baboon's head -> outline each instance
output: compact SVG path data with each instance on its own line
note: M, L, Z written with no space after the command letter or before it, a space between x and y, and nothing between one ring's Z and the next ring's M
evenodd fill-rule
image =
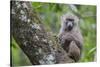
M72 14L66 14L61 17L61 22L63 23L61 23L64 30L67 31L71 31L74 27L78 25L79 20L78 17Z

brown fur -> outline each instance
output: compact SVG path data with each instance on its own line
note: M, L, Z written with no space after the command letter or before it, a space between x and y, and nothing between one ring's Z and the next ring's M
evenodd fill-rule
M62 16L61 19L61 27L58 37L59 35L59 38L61 42L61 44L64 49L68 54L70 57L76 61L78 61L80 57L82 51L83 39L82 35L80 31L80 29L78 25L79 20L78 17L74 16L76 15L70 14L66 14ZM66 23L64 22L68 22L65 20L70 18L70 19L74 19L74 25L71 31L64 30L67 28L66 26Z

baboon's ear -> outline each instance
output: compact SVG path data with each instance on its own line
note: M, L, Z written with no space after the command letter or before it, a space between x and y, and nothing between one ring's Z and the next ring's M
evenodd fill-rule
M79 17L77 16L75 16L74 20L75 18L75 22L79 22Z
M64 22L66 18L66 14L63 15L59 18L61 19L61 23L63 23Z

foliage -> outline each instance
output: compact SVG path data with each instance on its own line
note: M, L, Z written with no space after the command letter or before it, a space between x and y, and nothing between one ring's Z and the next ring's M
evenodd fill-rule
M24 65L31 65L31 64L26 55L25 55L17 44L13 37L12 37L11 41L12 39L11 46L12 44L11 48L12 52L11 51L12 55L12 64L13 66Z
M96 6L90 5L75 5L76 9L77 7L78 13L83 17L80 20L80 25L81 31L83 35L84 39L84 46L82 56L82 60L81 58L80 62L90 62L94 61L94 56L96 52ZM46 30L50 32L51 30L54 34L58 34L59 32L60 26L60 22L61 24L60 19L61 15L62 15L68 12L72 12L69 6L69 4L59 4L51 3L47 3L33 2L32 5L33 7L39 15L40 16L42 21L45 26L46 29L48 29ZM12 57L13 57L12 59L14 63L12 64L19 65L30 65L30 63L28 59L27 59L25 55L23 55L20 49L17 45L15 41L14 40L13 38L11 43L13 46L11 47L12 51ZM22 58L23 56L24 60Z

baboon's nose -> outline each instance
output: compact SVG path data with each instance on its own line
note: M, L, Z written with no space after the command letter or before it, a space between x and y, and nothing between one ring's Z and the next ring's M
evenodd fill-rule
M67 22L68 30L69 31L71 31L73 27L73 25L70 21L68 24Z

